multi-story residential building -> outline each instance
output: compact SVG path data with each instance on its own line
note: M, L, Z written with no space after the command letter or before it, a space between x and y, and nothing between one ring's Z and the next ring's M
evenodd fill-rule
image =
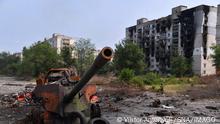
M220 44L220 4L218 5L217 16L217 27L216 36L217 44Z
M216 69L213 65L213 60L210 55L213 54L213 50L210 47L216 44L216 35L217 15L217 7L204 5L200 5L189 9L185 6L179 6L172 9L172 13L168 16L153 20L149 20L145 18L137 19L137 25L126 28L126 39L131 40L139 45L143 50L145 54L145 62L147 63L149 70L165 73L170 69L171 59L172 56L180 55L192 59L192 69L195 74L202 76L208 75L212 75L216 73ZM218 7L218 20L220 20L220 4ZM218 31L217 36L217 40L219 39L220 44L220 34ZM217 27L220 32L220 21L218 21L218 25Z
M48 41L51 45L53 47L57 49L57 53L60 54L62 49L62 48L67 47L73 47L75 45L76 39L73 38L68 36L63 35L56 33L54 33L51 38L45 38L45 41ZM77 57L76 52L74 51L72 51L72 57L75 57L73 58Z
M48 41L49 42L51 46L57 49L57 53L60 54L62 49L62 48L67 47L74 47L74 46L78 39L76 38L74 38L67 36L56 33L54 33L51 38L45 38L44 41ZM79 55L78 54L76 50L73 50L72 53L72 57L74 58L78 58ZM94 51L94 55L95 57L99 54L100 50L92 50Z

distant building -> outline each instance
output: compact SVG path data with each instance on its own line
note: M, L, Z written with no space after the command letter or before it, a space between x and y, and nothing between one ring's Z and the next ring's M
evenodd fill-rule
M216 7L204 5L200 5L193 8L187 9L187 6L179 6L172 9L172 14L158 19L153 20L149 20L145 18L138 19L136 25L126 28L126 39L131 40L139 45L143 50L145 54L145 61L147 64L149 70L156 71L163 73L167 73L170 69L171 65L170 61L172 56L179 55L184 56L192 59L192 69L195 74L203 76L208 75L212 75L216 73L216 69L213 65L213 60L210 55L213 54L213 50L210 47L216 44L216 40L220 45L220 5L218 5L218 10ZM216 26L218 31L216 32ZM219 11L217 15L217 10ZM218 22L216 21L218 17Z
M56 33L54 33L51 38L45 38L44 40L49 42L51 45L53 47L57 49L57 53L60 54L62 49L62 48L67 47L74 47L76 42L78 41L78 39L63 35ZM78 58L78 54L76 50L75 52L73 49L72 53L72 57L74 58ZM95 58L97 55L98 57L98 55L100 51L101 50L93 50Z
M23 60L23 56L22 52L20 52L12 54L20 59L21 62Z
M54 33L51 38L45 38L45 41L48 41L51 45L53 47L57 49L57 53L60 54L62 49L62 48L67 47L73 47L75 45L76 39L73 38L68 36L63 35L56 33ZM77 55L75 51L72 51L72 55L74 58L78 56Z

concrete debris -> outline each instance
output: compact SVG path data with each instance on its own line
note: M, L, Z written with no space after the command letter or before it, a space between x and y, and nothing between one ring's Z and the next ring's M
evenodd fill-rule
M117 102L123 100L123 98L119 96L117 96L114 98L114 102Z
M25 90L25 91L17 93L6 94L4 95L0 95L0 104L5 106L8 107L18 107L24 105L30 104L32 102L31 93L30 91Z
M144 112L143 113L139 115L142 117L144 117L152 115L154 113Z
M159 116L174 116L179 115L178 112L174 111L162 110L158 110L157 112L156 110L156 115Z
M169 109L174 109L175 107L174 106L170 106L162 105L162 108Z
M193 115L196 116L205 116L203 117L207 116L207 115L201 112L193 112Z
M214 106L205 106L206 109L217 110L218 110L218 108Z
M160 107L161 101L158 99L154 100L150 105L150 107Z
M171 116L171 112L170 112L166 110L158 110L157 112L156 110L156 115L159 116Z

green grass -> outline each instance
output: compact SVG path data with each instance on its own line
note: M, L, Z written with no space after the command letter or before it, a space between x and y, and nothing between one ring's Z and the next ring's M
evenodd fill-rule
M132 78L129 82L130 85L134 85L148 90L149 89L153 90L154 91L162 91L170 93L174 93L179 91L183 91L187 89L189 88L187 87L194 86L196 84L198 84L200 80L199 81L199 77L195 76L191 77L180 77L182 78L174 77L160 77L159 75L153 74L152 73L150 74L140 76L136 76Z

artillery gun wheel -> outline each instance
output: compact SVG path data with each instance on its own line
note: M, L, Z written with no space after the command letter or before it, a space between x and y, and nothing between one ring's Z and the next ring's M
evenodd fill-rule
M86 118L82 112L75 111L70 113L66 116L68 117L66 118L64 123L67 124L88 124L86 122Z
M93 118L95 119L91 119L88 124L110 124L106 119L102 118Z
M100 104L94 103L96 104L91 104L90 113L90 117L91 119L99 117L101 117L101 109L99 105Z

